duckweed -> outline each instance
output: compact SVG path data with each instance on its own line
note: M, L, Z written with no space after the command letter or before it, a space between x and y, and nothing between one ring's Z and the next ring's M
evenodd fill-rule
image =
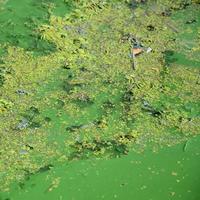
M182 10L192 6L199 7L198 1L181 1L159 0L155 2L149 1L100 1L96 0L90 2L79 0L73 2L73 11L62 17L54 15L51 11L53 7L49 9L49 23L37 26L37 32L42 40L55 45L55 50L45 55L36 56L31 52L17 46L5 44L6 55L2 56L0 66L0 109L1 119L0 134L1 140L0 147L0 181L1 189L8 190L10 185L13 181L23 182L28 175L49 170L57 162L68 162L74 159L82 159L94 156L107 157L126 155L131 148L137 151L143 150L144 144L151 143L162 145L170 145L175 144L200 133L200 107L192 105L199 105L199 67L184 66L172 57L177 52L187 53L187 57L192 60L197 60L196 53L199 49L195 42L200 43L199 31L193 38L194 43L189 50L185 51L185 43L176 38L183 32L174 18L174 10ZM148 53L143 53L134 58L134 70L132 67L133 61L130 57L133 41L139 41L143 47L149 47L153 50ZM53 181L46 192L51 191L59 185L60 176Z

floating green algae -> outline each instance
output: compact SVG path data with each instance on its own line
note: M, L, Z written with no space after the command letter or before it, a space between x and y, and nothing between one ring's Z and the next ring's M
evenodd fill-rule
M1 8L0 13L0 30L1 28L0 35L1 33L0 43L7 43L10 45L21 47L29 51L33 51L37 55L47 54L50 52L55 51L55 45L47 41L41 39L37 29L41 24L48 23L48 19L52 12L56 14L59 11L64 9L66 14L70 9L70 8L67 4L62 1L54 1L54 2L42 0L43 1L25 0L19 1L9 0L4 3ZM56 7L56 9L53 8Z
M53 200L56 199L76 199L80 200L91 199L121 199L142 199L155 200L160 199L161 195L163 200L174 199L189 200L196 200L200 197L198 188L200 179L198 172L200 163L195 161L199 155L199 149L200 137L197 137L188 142L188 145L184 153L182 150L182 144L168 148L164 148L157 153L152 152L147 150L144 154L139 154L134 152L130 152L129 155L116 159L98 160L92 159L77 161L59 166L52 167L51 170L30 176L28 180L19 185L21 186L13 185L10 193L2 196L2 200L8 198L17 200L36 199L36 198Z
M10 41L11 46L8 45L6 56L2 57L1 69L5 69L2 76L4 80L1 89L0 109L3 124L0 129L2 138L1 151L2 158L0 169L4 189L9 189L9 184L13 181L22 181L28 175L32 175L51 163L66 162L70 160L87 158L96 156L101 157L118 157L125 154L133 148L137 151L142 151L145 145L150 142L160 145L170 145L178 143L198 134L199 128L199 70L196 42L199 43L198 29L193 36L194 44L188 54L191 60L190 65L183 66L181 62L172 62L166 58L167 52L183 52L182 40L175 40L184 30L175 31L174 26L178 26L175 20L162 13L171 10L173 14L173 2L165 1L166 5L155 4L150 1L147 5L143 6L138 5L133 11L130 6L123 2L114 4L106 2L97 2L90 3L80 2L73 6L78 8L69 14L61 17L50 14L49 22L36 28L41 40L55 45L54 51L50 53L36 57L24 46L15 44ZM152 52L142 54L136 58L136 69L132 70L132 60L130 56L131 38L137 38L144 46L153 48ZM199 4L192 4L187 7L193 11ZM196 20L198 20L198 13L196 13ZM176 9L181 5L177 3Z

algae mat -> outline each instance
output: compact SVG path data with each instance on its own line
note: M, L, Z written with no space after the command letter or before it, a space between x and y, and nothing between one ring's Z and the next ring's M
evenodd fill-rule
M14 186L8 198L5 195L5 199L13 199L19 200L32 199L48 199L52 200L59 199L83 200L88 199L126 199L128 200L135 199L156 200L162 198L164 200L172 199L191 200L198 200L200 196L199 192L200 176L198 172L200 166L199 157L199 150L200 138L199 137L189 141L187 148L183 151L184 145L178 145L174 147L161 149L158 153L147 151L143 154L137 154L131 151L128 156L116 159L106 160L95 160L77 161L63 166L59 166L52 168L51 172L46 172L33 176L26 182L24 184L22 188ZM52 180L60 181L59 187L56 188L50 192L48 192L52 186Z
M199 66L199 1L193 1L137 1L94 1L90 2L80 1L23 1L24 6L19 6L15 1L1 1L1 39L0 44L1 52L0 75L1 149L0 171L2 195L2 199L24 199L28 198L53 199L117 199L158 199L162 196L167 199L199 199L198 193L196 189L200 183L197 169L199 165L199 144L200 116L199 87L200 83ZM140 54L132 55L136 50L140 49ZM158 190L159 179L163 180Z

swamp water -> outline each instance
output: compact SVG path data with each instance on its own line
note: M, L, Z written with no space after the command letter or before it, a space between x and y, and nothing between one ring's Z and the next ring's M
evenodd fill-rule
M199 200L200 196L198 191L200 183L199 167L200 163L200 157L199 119L200 113L199 91L200 77L199 42L200 8L198 2L194 2L150 1L144 4L119 1L89 2L79 1L75 2L65 1L39 1L23 0L21 5L12 0L1 2L0 20L1 86L0 108L1 116L1 147L0 174L2 189L0 199L6 200L41 199L128 199L153 200L164 199ZM152 48L151 52L142 54L135 58L135 71L132 67L131 46L135 39L143 46Z

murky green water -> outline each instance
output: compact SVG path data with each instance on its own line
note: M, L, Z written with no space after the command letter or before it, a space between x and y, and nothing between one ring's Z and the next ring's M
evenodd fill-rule
M185 149L185 144L172 147L163 148L156 153L147 150L141 154L130 152L128 156L124 156L117 159L100 160L92 159L79 161L75 161L71 163L53 167L49 172L42 172L30 177L21 187L14 185L9 195L10 199L22 200L29 199L48 199L52 200L59 199L76 199L80 200L91 199L135 199L156 200L161 198L165 200L171 199L192 200L198 200L200 196L199 192L200 176L198 172L200 165L200 151L199 153L200 138L198 137L189 141ZM60 183L58 187L50 192L52 180L58 179Z
M0 13L1 33L0 43L4 43L7 42L12 45L16 46L21 47L27 50L32 51L37 55L41 55L46 53L46 54L52 51L55 51L55 45L46 41L42 40L36 30L37 26L48 22L49 15L51 14L51 1L25 0L19 1L21 2L11 0L6 3L2 8ZM70 9L70 4L64 3L64 1L61 1L53 1L52 4L55 4L55 9L53 9L53 13L58 14L62 16L67 13Z
M30 86L26 85L28 80L11 85L7 100L12 99L17 106L13 111L14 120L10 115L4 115L12 122L9 126L16 124L16 118L19 125L22 118L29 119L29 127L16 131L18 135L14 135L13 144L9 142L12 137L8 138L8 149L2 150L1 154L13 155L13 159L5 157L0 164L5 167L7 162L10 176L15 177L9 192L1 192L0 200L48 199L53 200L71 199L77 200L104 199L108 200L119 199L157 200L161 199L199 200L200 196L198 190L200 183L199 169L200 165L200 140L198 134L198 120L200 116L200 103L195 91L197 87L193 80L198 81L198 73L200 68L198 34L200 25L199 14L199 5L189 6L182 10L174 11L171 18L176 21L175 30L178 30L175 37L179 45L176 51L165 51L165 63L174 74L180 74L179 80L173 80L173 76L163 80L167 82L167 86L171 93L159 93L159 99L153 98L152 104L157 109L169 108L179 115L183 115L193 124L188 127L176 122L176 117L169 122L169 126L157 116L160 112L152 118L149 114L138 114L138 121L133 118L129 119L128 111L124 112L127 108L122 101L127 84L124 78L123 69L109 80L113 84L98 83L102 71L97 68L97 79L90 84L86 83L95 78L90 75L86 76L62 61L59 61L59 56L63 55L66 60L68 54L62 50L64 45L58 41L47 34L47 39L41 37L41 33L36 29L44 24L49 24L49 16L54 15L63 17L75 8L72 2L56 1L39 1L23 0L20 5L17 1L8 0L0 11L0 44L5 46L0 46L0 56L6 55L7 46L17 46L33 53L33 58L27 58L29 67L43 65L46 55L51 69L55 65L62 66L53 70L39 71L38 80L34 77L34 69L26 72L21 69L15 68L19 73L30 73ZM89 41L97 44L97 48L89 47L95 59L99 56L98 51L102 48L98 42L102 37L108 40L109 46L106 50L117 53L114 39L118 38L117 31L114 27L113 30L103 17L102 23L94 29L101 32L103 36L97 34ZM31 94L23 98L10 95L20 87L25 87ZM113 62L109 53L107 57L102 54L102 62L108 66L116 62L123 64L113 55ZM178 91L177 87L181 85L179 81L187 82L194 85L186 85L188 89L174 95L173 91ZM85 54L82 61L84 65L88 64L88 69L91 70L92 58ZM94 103L86 96L76 96L80 90L93 95ZM57 18L52 26L59 32L61 22ZM138 136L135 132L130 136L130 132L135 129L147 133ZM158 78L149 71L151 84ZM73 96L75 94L76 99L68 99L68 93L72 90L78 91L69 95ZM155 135L147 132L162 128L162 123L164 128ZM58 57L57 61L50 61L51 53L53 58L55 52ZM16 56L22 56L14 51L13 56L8 57L11 61ZM143 88L144 96L147 91L147 100L152 94ZM139 60L139 65L151 59L144 56L146 60ZM137 141L129 147L130 137ZM128 138L128 145L121 142L120 137L124 140ZM127 52L127 56L123 55L122 60L130 60ZM19 61L14 59L14 65L21 65ZM41 73L47 74L47 75L39 79ZM3 178L6 172L1 172L0 174ZM87 66L81 70L87 72ZM96 60L97 64L101 65L100 60ZM42 60L34 60L36 56ZM126 75L133 72L127 70ZM19 137L20 131L25 133ZM145 4L140 8L145 10ZM7 64L13 67L9 60ZM112 70L107 74L112 76ZM35 82L32 87L32 78ZM80 41L75 40L74 45ZM157 125L152 128L152 123ZM113 34L108 35L110 30ZM118 53L124 52L125 48ZM4 99L6 95L1 95ZM179 122L183 119L179 117ZM14 149L12 154L12 144ZM193 95L194 99L189 98ZM145 69L141 73L145 73ZM6 130L7 127L1 129Z

